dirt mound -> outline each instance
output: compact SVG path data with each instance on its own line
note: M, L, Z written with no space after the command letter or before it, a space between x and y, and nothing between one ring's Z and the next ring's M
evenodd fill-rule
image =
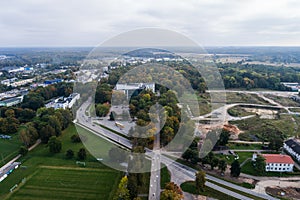
M289 187L284 188L276 187L267 187L266 190L266 192L275 196L281 197L289 199L300 199L300 190L299 188Z
M229 124L224 124L223 129L224 129L230 132L231 133L236 134L234 135L239 135L237 134L241 133L241 131L237 126Z

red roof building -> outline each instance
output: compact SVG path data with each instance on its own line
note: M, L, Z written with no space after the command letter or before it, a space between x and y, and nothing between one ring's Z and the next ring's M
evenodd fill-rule
M283 172L289 172L293 171L294 162L292 158L291 157L287 155L275 154L263 154L261 155L265 158L266 166L266 171Z

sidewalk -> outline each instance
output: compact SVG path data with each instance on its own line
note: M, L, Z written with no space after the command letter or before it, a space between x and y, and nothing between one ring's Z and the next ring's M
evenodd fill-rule
M255 176L242 173L239 175L242 177L258 180L260 181L275 180L280 181L278 180L283 181L300 181L300 176L283 177L271 177Z
M20 154L18 155L3 166L0 168L0 172L1 172L8 167L22 156ZM31 146L28 150L29 151L33 150L33 149L41 143L41 142L40 138L39 140L37 140L35 144Z

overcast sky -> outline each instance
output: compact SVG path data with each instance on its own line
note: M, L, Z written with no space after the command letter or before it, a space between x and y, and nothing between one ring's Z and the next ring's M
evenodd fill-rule
M8 0L1 0L0 5L0 47L13 46L95 46L112 37L125 31L139 28L152 27L169 29L184 34L198 43L205 46L231 46L254 45L295 46L300 46L300 0L294 0Z

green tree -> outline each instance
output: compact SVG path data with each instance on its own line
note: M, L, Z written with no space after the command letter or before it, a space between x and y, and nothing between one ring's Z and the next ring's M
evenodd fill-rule
M97 104L96 107L96 115L100 117L104 117L108 114L110 109L110 105L108 104Z
M231 165L231 169L230 167L231 173L230 171L231 175L231 176L236 177L238 177L240 175L241 169L240 164L238 160L234 160L232 164Z
M19 132L19 135L22 142L26 147L30 147L29 146L34 144L38 138L39 136L36 129L35 128L32 123L27 123L26 126L22 127Z
M43 126L39 132L41 139L43 143L47 143L49 139L51 136L55 136L55 132L54 128L53 128L49 125L45 125L47 126Z
M20 114L20 117L19 118L20 122L29 122L36 116L36 112L33 110L26 108L24 110L23 108Z
M196 164L200 161L198 147L199 138L194 138L194 139L187 150L183 153L182 158L186 160L191 162L192 164Z
M259 175L261 175L265 173L265 169L266 165L265 158L262 156L260 155L259 154L254 162L253 160L253 164L254 168Z
M70 110L66 109L59 109L55 112L60 112L63 118L62 124L62 128L65 129L69 126L70 123L72 123L72 114Z
M138 193L138 186L137 181L139 174L133 173L131 173L128 177L128 182L127 187L129 191L130 195L130 199L133 199L137 197Z
M224 173L227 167L227 165L226 160L222 159L220 159L218 163L218 167L222 174L223 173Z
M98 85L97 90L96 88L95 99L95 103L102 103L100 104L106 103L111 101L112 93L112 89L110 85L105 83L103 84Z
M26 146L21 146L19 150L19 154L21 154L23 156L27 154L28 152L28 150Z
M0 118L0 134L6 134L7 132L8 123L6 118Z
M74 156L74 151L70 149L68 149L66 153L66 158L69 159L73 158Z
M127 188L128 180L127 176L124 176L121 180L118 186L117 192L116 193L113 199L114 200L130 200L130 196L129 191Z
M77 154L79 160L85 160L87 155L86 152L85 148L81 148L81 150L80 148Z
M19 120L14 117L7 117L7 124L8 122L6 130L7 132L5 133L9 134L13 134L17 132L19 128Z
M15 118L15 111L13 109L9 109L5 111L5 116L8 118Z
M195 181L196 187L198 192L203 192L205 188L205 184L206 180L205 175L206 175L204 171L199 171L196 173L196 177Z
M79 135L75 134L71 136L71 141L74 143L80 143L81 141L81 139Z
M224 129L222 129L219 139L216 145L219 146L219 145L224 146L227 144L230 136L230 132Z
M20 139L24 145L28 147L30 144L30 140L31 140L30 136L24 127L23 130L22 128L19 132Z
M115 119L114 120L115 112L113 110L111 113L110 111L109 119L110 121L114 121Z
M44 98L39 94L35 92L30 92L30 93L24 96L24 99L22 103L22 108L28 108L34 110L38 110L36 109L40 108L44 106Z
M275 137L270 137L269 140L269 146L268 144L269 149L277 151L279 151L282 146L283 146L283 142L284 142L282 138L279 136L273 136Z
M60 140L58 140L56 136L53 136L49 139L48 144L50 153L58 153L60 152L62 148L62 144Z
M49 115L48 124L53 128L54 128L56 136L57 136L61 135L62 127L61 123L55 115L51 115L50 117Z
M210 163L211 169L212 170L213 170L215 166L216 167L217 167L219 163L219 159L218 158L214 156L210 162L209 165Z

